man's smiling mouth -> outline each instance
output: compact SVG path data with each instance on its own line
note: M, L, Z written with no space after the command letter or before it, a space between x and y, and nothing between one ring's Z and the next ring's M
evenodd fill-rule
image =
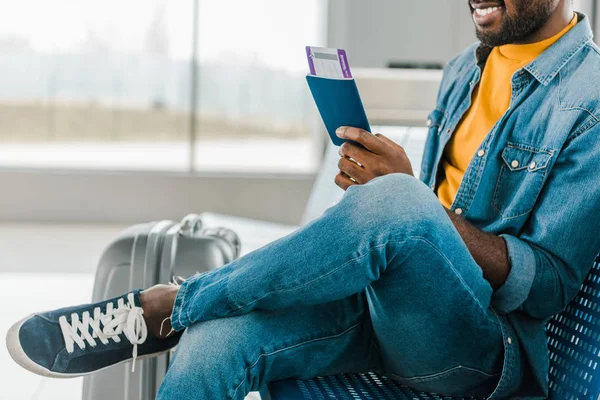
M473 18L475 22L478 26L483 27L491 25L498 21L502 16L505 11L505 7L504 2L492 1L494 2L486 1L480 1L472 0L470 4L473 10Z
M483 9L475 9L475 13L480 16L485 16L490 14L500 9L502 7L495 6L497 7L490 7Z

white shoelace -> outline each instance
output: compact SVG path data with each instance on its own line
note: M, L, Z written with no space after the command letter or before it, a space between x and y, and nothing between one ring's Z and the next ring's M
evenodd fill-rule
M73 353L75 344L84 351L87 342L92 348L97 346L96 339L100 340L101 344L106 345L112 340L116 343L120 343L121 339L119 335L123 334L133 346L133 358L132 373L134 369L138 351L137 346L144 343L147 337L147 327L143 315L143 309L135 305L133 293L128 293L127 298L128 302L126 305L123 298L118 299L116 310L111 302L106 305L106 312L102 313L100 307L95 307L93 318L88 311L82 313L81 321L76 313L71 314L71 323L67 322L66 316L59 317L59 322L65 343L66 350L69 354ZM103 328L99 327L102 323Z

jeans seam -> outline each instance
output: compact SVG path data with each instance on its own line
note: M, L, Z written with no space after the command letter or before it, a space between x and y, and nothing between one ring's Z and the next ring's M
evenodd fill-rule
M492 312L498 321L502 330L504 354L503 359L503 365L500 380L496 388L492 393L489 398L495 398L497 393L502 393L509 384L511 378L507 376L514 370L514 362L513 358L514 356L513 352L514 346L508 347L506 344L505 338L511 333L507 332L509 331L508 324L504 325L501 320L501 318L492 308Z
M498 376L502 374L502 372L494 373L488 373L480 369L467 366L463 365L457 365L457 366L449 368L443 371L437 373L426 375L411 377L404 377L397 374L392 374L396 377L400 379L405 381L418 382L424 382L444 376L449 376L457 373L462 370L466 370L477 373L489 378Z
M487 315L487 311L483 306L479 300L469 286L464 280L462 276L457 271L453 264L439 248L434 244L430 241L422 237L415 237L414 239L422 241L430 245L446 262L450 267L452 271L457 277L464 288L471 296L474 301L479 307L485 315ZM492 324L499 325L494 321L488 317L489 322L494 323Z
M287 292L296 290L318 281L331 275L339 271L348 266L352 263L366 257L371 254L373 250L376 250L385 247L390 243L402 243L407 239L398 241L389 240L382 244L370 247L365 254L354 258L345 262L337 268L331 270L327 273L319 276L311 280L298 285L292 287L273 290L266 293L262 296L252 301L242 305L235 309L229 313L234 313L259 301L263 299L269 295L276 292Z
M385 247L391 243L403 243L410 239L423 241L431 246L442 258L446 262L475 302L483 312L487 315L487 312L483 306L458 272L452 263L438 247L428 240L420 236L410 236L403 240L389 240L382 244L370 247L365 254L347 261L338 267L323 275L317 277L309 281L293 287L269 291L262 296L231 311L230 313L234 313L259 301L271 294L277 292L287 292L296 290L318 281L346 267L352 263L369 255L373 251ZM495 322L490 319L490 322L495 323Z
M261 358L270 356L302 346L312 343L335 338L340 337L353 330L362 324L365 321L361 319L358 323L356 323L343 331L337 334L319 338L308 340L300 343L267 353L260 354L255 361L250 365L244 369L244 376L239 384L235 388L232 396L229 397L230 400L233 400L237 394L237 392L242 385L245 381L245 376L248 370L254 367L259 362Z
M184 310L184 304L187 293L187 291L189 284L190 283L186 284L188 282L184 282L179 290L183 289L183 293L181 302L179 305L178 321L180 326L184 326L184 325L181 320L182 316L182 315L185 311ZM186 319L189 320L189 317L188 319L186 314Z

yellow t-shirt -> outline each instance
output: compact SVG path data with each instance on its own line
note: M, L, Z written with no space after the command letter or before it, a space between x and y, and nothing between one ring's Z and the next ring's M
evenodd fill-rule
M450 208L457 194L464 175L474 155L483 156L484 152L479 148L487 135L509 108L512 94L512 77L516 72L532 62L577 24L578 18L576 14L570 24L562 31L553 37L537 43L522 45L504 45L493 49L486 63L480 83L473 92L471 107L463 118L445 149L442 164L445 174L438 188L438 197L443 206Z

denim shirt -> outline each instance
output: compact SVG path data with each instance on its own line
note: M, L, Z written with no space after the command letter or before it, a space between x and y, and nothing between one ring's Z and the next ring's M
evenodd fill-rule
M548 394L549 360L545 324L552 315L562 312L578 292L600 249L600 185L600 49L593 42L593 36L588 17L579 15L580 22L554 45L512 77L512 96L509 108L488 134L472 159L450 210L463 216L482 230L502 236L506 240L511 268L507 282L493 294L492 305L502 326L505 344L504 368L499 385L492 398L515 396L545 398ZM446 145L471 104L472 93L479 83L490 49L476 43L448 64L445 70L436 106L428 121L429 129L420 178L435 191L440 181L440 162Z

